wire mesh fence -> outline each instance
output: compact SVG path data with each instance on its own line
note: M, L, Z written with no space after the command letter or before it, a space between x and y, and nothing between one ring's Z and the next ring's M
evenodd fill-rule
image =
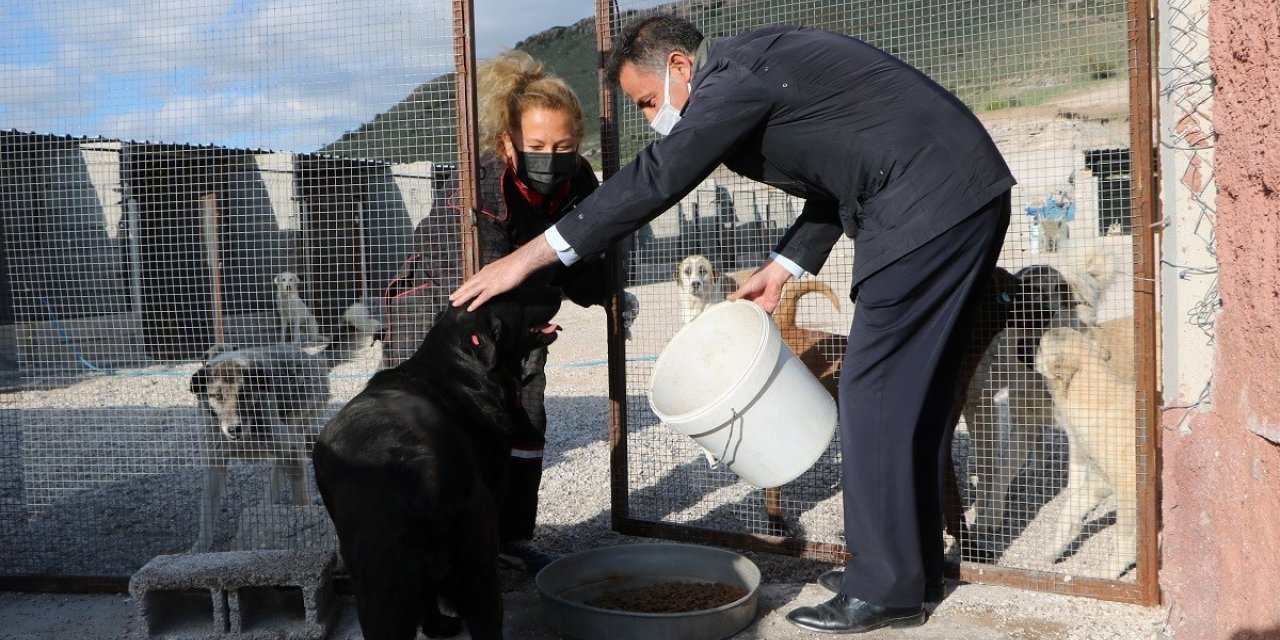
M455 77L457 28L453 2L394 2L365 7L329 0L276 3L140 3L131 1L93 3L50 2L13 9L3 30L28 35L0 53L0 127L0 287L0 576L127 576L156 554L195 550L337 547L308 468L312 440L327 418L377 370L407 357L464 271Z
M457 130L457 3L402 0L368 7L330 0L272 4L71 3L60 0L14 11L0 31L44 34L0 53L0 224L0 575L127 575L156 554L187 550L333 546L332 534L303 463L316 429L376 371L404 359L466 269L462 200L469 156ZM711 37L784 21L855 35L922 69L977 111L1019 179L1001 267L1024 284L1062 278L1101 368L1084 377L1083 409L1070 411L1017 356L1017 335L997 334L978 353L952 451L956 477L949 543L953 560L1037 576L1136 580L1133 522L1152 512L1140 484L1151 461L1134 453L1150 439L1141 365L1147 322L1134 293L1152 256L1137 249L1150 218L1134 185L1149 170L1131 142L1150 117L1129 100L1131 76L1146 52L1131 42L1133 2L856 2L624 2L611 13L613 29L657 9L689 17ZM756 490L708 463L694 444L657 421L644 398L654 359L691 314L691 279L752 270L802 210L803 201L721 169L629 242L624 285L641 300L620 387L626 429L625 520L635 531L766 542L794 551L837 558L843 550L838 441L807 474L775 491ZM821 272L778 318L790 318L789 344L833 383L855 306L849 298L854 246L842 238ZM634 107L622 101L602 151L625 162L654 136ZM273 411L275 429L227 418Z
M1152 493L1139 508L1140 487L1149 481L1147 394L1152 383L1135 365L1135 352L1149 354L1150 309L1135 321L1135 289L1145 288L1152 258L1145 235L1151 218L1134 186L1136 176L1149 176L1148 156L1129 151L1138 131L1150 126L1150 113L1130 102L1130 77L1149 53L1131 39L1137 29L1125 0L1053 3L978 2L783 3L747 1L597 4L601 23L615 33L631 22L662 11L690 19L709 37L727 36L772 23L800 24L856 36L917 67L959 97L983 122L1019 181L1012 193L1014 214L980 319L966 377L970 375L953 443L954 484L948 486L947 555L975 577L1137 600L1138 517L1153 517ZM623 530L773 548L833 559L844 557L839 435L811 470L775 491L753 488L705 458L695 443L660 422L645 399L654 361L672 337L695 314L717 278L738 277L759 264L800 212L803 201L720 168L676 206L639 231L629 243L626 285L645 309L632 328L625 370L625 467L614 480L627 486ZM843 237L805 293L775 315L788 342L817 376L829 376L840 364L855 305L849 298L854 254L853 241ZM636 107L621 98L614 118L621 165L655 137ZM1045 296L1061 296L1060 311L1019 324L1076 326L1043 334L1000 330L1019 313L1054 306ZM1075 378L1047 378L1020 353L1029 349L1079 368Z

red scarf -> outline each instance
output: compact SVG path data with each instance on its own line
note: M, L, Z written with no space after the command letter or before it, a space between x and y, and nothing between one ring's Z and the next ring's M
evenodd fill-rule
M545 196L525 184L515 173L515 167L508 165L506 173L513 181L525 201L545 214L549 215L558 210L559 206L563 203L571 187L571 180L567 180L549 195ZM543 206L545 200L547 206Z

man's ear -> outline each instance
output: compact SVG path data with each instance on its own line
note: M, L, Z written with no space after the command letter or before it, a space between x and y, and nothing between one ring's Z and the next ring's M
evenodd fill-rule
M682 82L690 82L693 71L693 60L691 56L681 51L673 51L668 54L667 63L671 68L673 78L678 76Z

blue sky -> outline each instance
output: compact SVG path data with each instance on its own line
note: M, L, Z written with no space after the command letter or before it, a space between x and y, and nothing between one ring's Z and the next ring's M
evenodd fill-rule
M137 0L0 0L0 129L137 140L199 143L296 151L314 150L400 101L419 84L452 67L451 3L444 0ZM592 15L592 0L540 3L523 0L475 0L477 55L485 58L511 46L528 35Z

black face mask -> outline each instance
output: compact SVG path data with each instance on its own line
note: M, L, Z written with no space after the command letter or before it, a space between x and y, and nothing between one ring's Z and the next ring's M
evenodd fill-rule
M517 176L530 187L542 195L546 195L571 178L578 171L578 154L574 152L516 152L518 161Z

